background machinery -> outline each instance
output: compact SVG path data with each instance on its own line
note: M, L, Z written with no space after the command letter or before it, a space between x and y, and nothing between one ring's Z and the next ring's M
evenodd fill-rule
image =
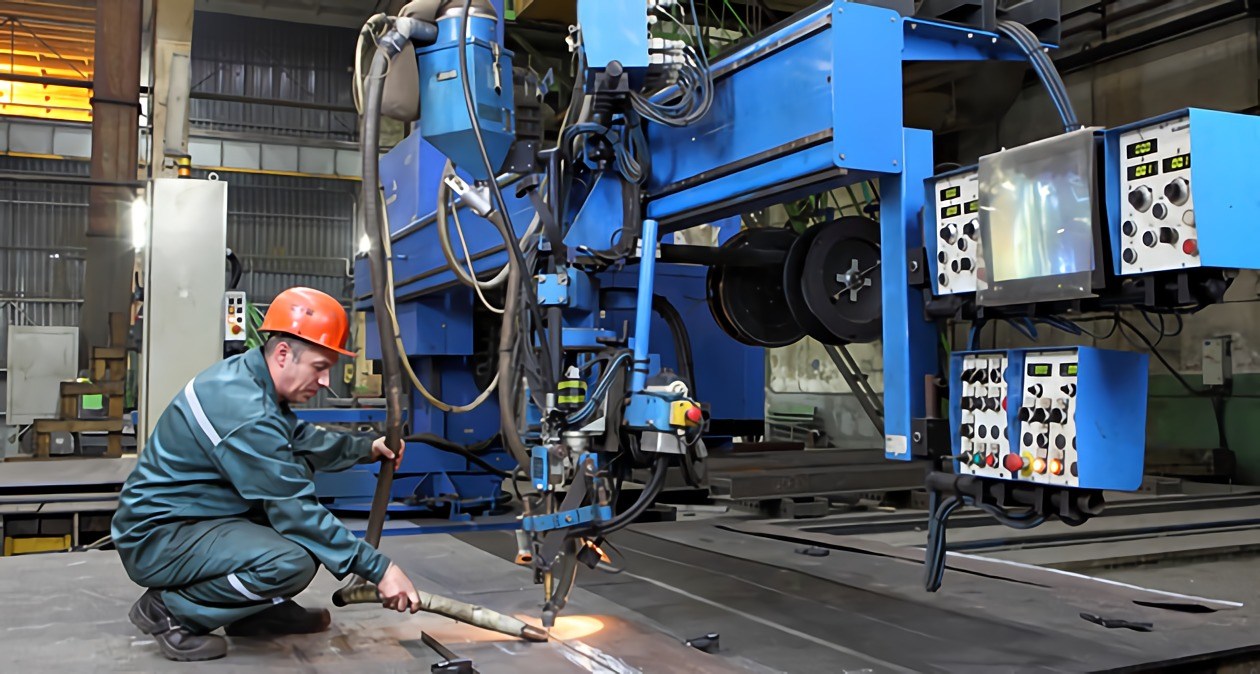
M831 346L883 340L884 400L869 410L883 429L886 459L934 461L927 587L939 587L946 519L960 505L980 507L1011 526L1031 527L1053 517L1078 525L1102 509L1102 491L1138 488L1144 456L1146 357L1084 345L1087 319L1127 324L1122 309L1180 316L1221 300L1235 269L1260 266L1260 247L1246 228L1259 204L1243 182L1241 151L1260 140L1256 119L1193 109L1115 130L1082 127L1043 48L1058 37L1058 2L933 3L826 1L721 54L706 53L694 2L579 0L579 23L569 35L578 82L558 129L545 128L539 113L546 78L513 65L501 37L502 6L486 0L418 0L395 17L375 16L364 28L355 93L364 117L364 212L373 250L356 268L357 307L370 311L369 356L403 368L412 392L385 377L390 416L412 444L389 495L398 511L487 509L501 500L504 478L520 490L528 555L545 590L544 623L562 609L579 564L597 565L604 539L638 518L658 495L672 465L698 484L708 449L734 436L759 434L763 416L764 350L810 337ZM931 133L903 126L903 63L1028 59L1063 119L1063 135L983 157L977 165L937 174ZM879 184L878 212L834 219L806 230L731 228L730 216L868 180ZM996 322L1035 338L1038 326L1061 332L1069 345L1009 350L979 348L981 328ZM408 137L376 163L381 114L415 123ZM719 223L719 246L683 245L679 231ZM940 336L960 321L972 326L967 347L948 354ZM674 23L683 40L653 38L652 25ZM351 497L363 484L320 487L326 497Z

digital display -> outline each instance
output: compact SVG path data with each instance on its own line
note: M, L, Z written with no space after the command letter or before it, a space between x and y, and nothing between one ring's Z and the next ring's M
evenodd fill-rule
M1189 154L1185 154L1167 158L1163 160L1163 172L1168 173L1191 168L1191 158Z
M1028 364L1028 376L1043 377L1050 376L1052 372L1052 367L1048 364Z
M1127 156L1131 159L1148 155L1158 151L1158 143L1157 138L1138 142L1128 145L1127 150Z
M1078 372L1078 365L1075 363L1064 363L1060 365L1060 376L1076 376Z
M955 217L961 214L961 207L958 205L951 205L941 208L941 218L944 219Z
M968 214L973 214L979 212L979 199L965 203L965 212Z
M1128 180L1133 181L1158 175L1159 171L1159 167L1158 162L1153 161L1128 167Z
M959 186L952 186L944 189L940 191L940 201L947 201L959 198L961 193Z

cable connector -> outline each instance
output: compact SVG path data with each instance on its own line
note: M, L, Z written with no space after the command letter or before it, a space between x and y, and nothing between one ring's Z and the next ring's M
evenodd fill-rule
M484 218L488 216L493 210L487 186L483 185L474 188L468 185L462 178L455 174L444 177L445 184L459 197L463 204L468 206L478 215Z

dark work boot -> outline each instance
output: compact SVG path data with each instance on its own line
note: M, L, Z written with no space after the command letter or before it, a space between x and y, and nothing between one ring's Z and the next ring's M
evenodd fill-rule
M257 613L232 623L225 628L225 634L234 637L261 637L300 634L311 634L325 631L329 628L331 621L330 613L325 609L305 609L290 599L269 607Z
M134 604L129 613L129 617L132 623L143 632L154 637L164 656L173 661L201 661L221 658L227 653L227 643L225 638L211 634L203 634L198 631L180 624L165 605L158 590L150 589Z

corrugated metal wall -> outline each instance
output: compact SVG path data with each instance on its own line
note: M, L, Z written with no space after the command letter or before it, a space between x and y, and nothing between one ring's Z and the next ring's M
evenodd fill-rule
M7 325L78 325L84 262L88 191L86 186L0 179L0 367L7 367ZM0 156L0 174L69 175L87 175L88 163L18 157Z
M190 102L190 120L193 128L345 140L357 139L357 117L354 113L350 87L357 32L350 29L290 23L199 11L195 15L192 57L192 98ZM231 102L197 99L198 92L256 99L261 102ZM270 101L300 102L329 109L310 109L266 103Z
M357 182L284 176L221 172L218 178L229 183L228 243L244 262L245 272L241 286L255 303L266 304L284 288L300 285L317 288L346 301L350 297ZM4 367L5 327L10 324L43 325L78 325L82 295L87 207L87 186L0 180L0 367ZM0 156L0 173L18 173L86 175L87 163Z
M219 178L229 183L228 245L241 257L246 271L241 285L254 303L267 303L283 289L297 285L313 287L348 301L351 286L357 182L284 176L219 172Z

